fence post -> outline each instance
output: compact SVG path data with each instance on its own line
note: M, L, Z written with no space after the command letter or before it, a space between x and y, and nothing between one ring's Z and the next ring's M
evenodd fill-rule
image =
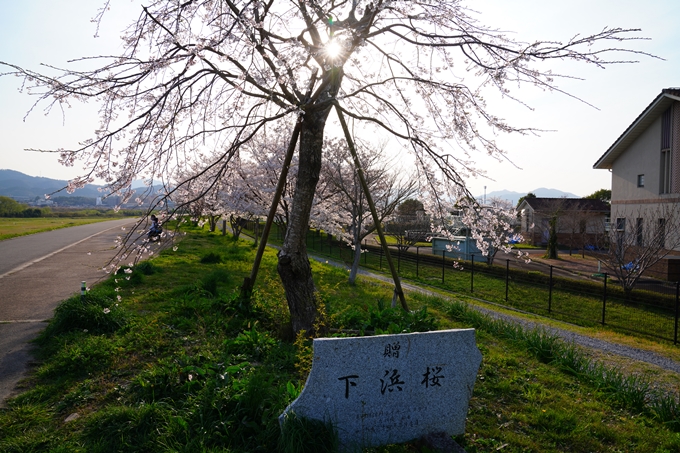
M364 245L364 263L366 266L367 262L368 249L367 246L367 241L365 238Z
M675 317L674 340L674 344L678 344L678 328L680 313L680 282L676 282L676 296Z
M604 272L604 281L603 294L602 315L602 319L601 321L602 325L605 325L605 314L606 310L607 290L607 280L608 274Z
M226 221L224 218L222 221L222 235L225 236L226 234Z
M81 301L84 301L86 293L86 281L82 281L81 284ZM677 323L676 324L677 326Z
M473 293L474 283L474 254L475 253L471 254L471 273L470 288L471 293Z
M400 273L400 267L401 255L402 251L401 247L398 246L397 249L398 253L397 258L398 264L397 268L397 272Z
M421 246L416 246L416 276L418 279L419 275L419 247Z
M552 293L553 285L553 265L550 265L549 280L549 296L548 313L551 313Z
M444 284L445 272L445 255L446 249L442 250L442 284Z
M379 269L382 270L382 261L383 253L383 249L384 248L380 247L380 260Z
M508 302L509 284L509 264L510 260L508 258L506 261L506 267L505 296L505 300L506 304Z

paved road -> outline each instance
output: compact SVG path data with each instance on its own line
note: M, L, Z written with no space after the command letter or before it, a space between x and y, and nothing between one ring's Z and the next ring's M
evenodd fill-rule
M108 276L101 269L115 253L114 240L121 232L121 226L134 226L134 219L122 219L63 229L0 241L0 407L4 404L5 399L12 394L16 385L24 375L32 359L30 342L45 326L44 321L52 317L54 308L63 300L79 292L82 280L89 286Z

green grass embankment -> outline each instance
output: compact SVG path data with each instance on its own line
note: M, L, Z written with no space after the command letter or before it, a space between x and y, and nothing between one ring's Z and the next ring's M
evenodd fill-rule
M169 249L145 263L121 272L92 290L84 304L78 296L63 302L38 342L38 364L25 384L26 390L0 412L0 452L215 452L332 451L332 440L322 430L296 439L281 436L277 416L301 392L311 361L311 343L303 338L293 339L287 335L288 314L283 289L276 274L275 252L266 252L251 303L238 299L238 287L249 273L255 250L250 242L234 242L218 233L191 230L175 251ZM410 294L411 314L389 308L391 286L363 279L355 287L347 284L347 271L313 262L315 280L325 307L327 327L334 329L383 333L475 326L483 360L470 404L466 433L456 439L468 452L680 452L680 414L677 398L656 390L653 375L633 375L598 364L579 350L541 331L528 331L481 315L461 301ZM415 443L388 446L366 451L386 453L429 451Z

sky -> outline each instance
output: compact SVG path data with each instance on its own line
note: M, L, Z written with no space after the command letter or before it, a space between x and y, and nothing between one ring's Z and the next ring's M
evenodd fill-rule
M490 94L485 97L493 113L506 119L514 126L535 128L544 131L537 136L498 136L497 141L508 153L509 161L499 162L482 154L471 155L478 167L486 171L487 177L471 179L467 182L473 194L503 190L525 193L541 187L556 189L582 196L610 187L611 177L607 170L593 170L592 165L665 87L680 87L680 27L676 26L680 13L680 2L672 0L572 0L565 2L547 0L470 0L466 4L478 12L479 22L506 31L508 35L522 41L547 40L565 41L577 34L586 35L599 32L605 27L638 28L642 31L631 35L649 39L623 43L614 43L655 55L664 59L634 56L638 63L614 65L604 69L577 63L554 65L555 71L575 77L557 80L558 87L575 97L556 92L546 92L530 86L509 87L527 106ZM69 60L85 56L119 53L119 32L139 15L139 0L113 0L96 39L96 25L91 22L103 0L0 0L0 60L35 70L46 70L42 63L64 68ZM19 91L20 79L0 76L0 169L12 169L34 176L68 179L83 173L78 166L70 168L58 164L57 155L23 150L68 148L87 138L96 127L96 105L75 105L63 113L55 110L48 115L40 108L25 117L35 99Z

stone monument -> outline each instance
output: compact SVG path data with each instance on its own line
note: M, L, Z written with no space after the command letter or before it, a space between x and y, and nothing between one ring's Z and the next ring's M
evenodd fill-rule
M343 450L352 451L362 448L409 441L432 433L463 434L468 406L482 357L476 345L474 329L456 329L431 332L349 338L329 338L315 339L313 343L313 365L305 386L298 398L288 406L280 418L281 424L292 410L299 417L330 422L336 430Z

